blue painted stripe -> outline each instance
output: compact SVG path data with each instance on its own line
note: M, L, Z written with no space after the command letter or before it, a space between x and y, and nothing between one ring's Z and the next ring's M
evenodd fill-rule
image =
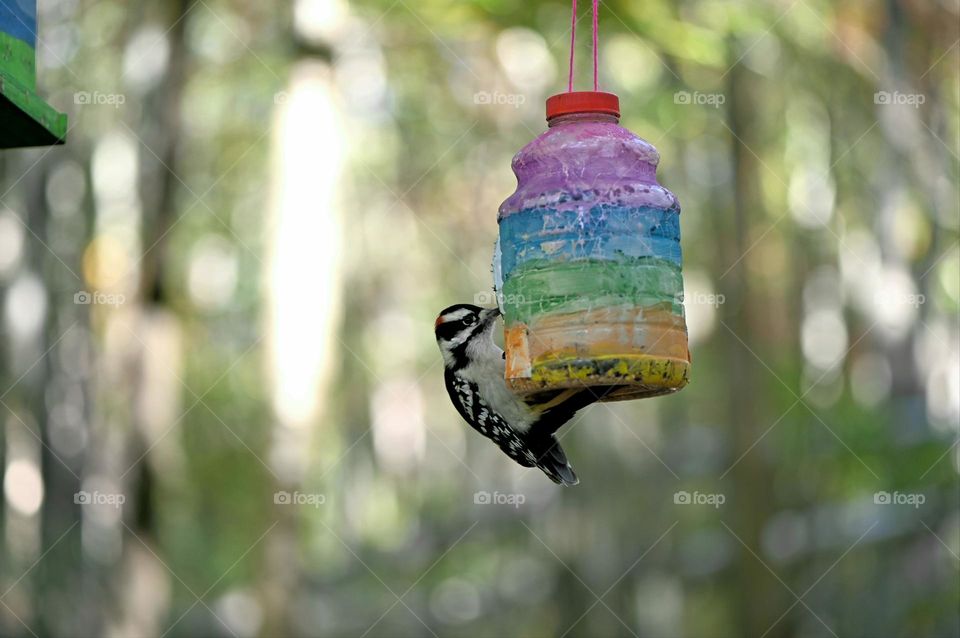
M8 34L29 44L35 48L36 36L36 5L35 0L0 0L0 31Z
M619 260L626 258L657 257L681 265L679 215L677 211L654 208L634 208L611 205L599 205L585 213L536 208L519 211L502 219L500 225L503 276L507 277L517 267L536 261Z

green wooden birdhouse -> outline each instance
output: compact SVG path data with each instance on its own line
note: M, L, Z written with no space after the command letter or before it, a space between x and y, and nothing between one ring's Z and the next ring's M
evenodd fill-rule
M0 0L0 148L42 146L65 143L67 116L50 106L36 94L35 46L36 40L36 0Z

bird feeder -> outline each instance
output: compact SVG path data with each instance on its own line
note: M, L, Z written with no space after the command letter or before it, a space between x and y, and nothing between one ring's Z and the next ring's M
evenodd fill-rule
M28 0L0 2L0 148L7 148L61 144L66 140L67 117L50 106L36 94L35 46L36 36L36 3Z
M548 130L521 149L511 162L519 186L499 208L499 236L494 257L495 286L505 325L506 383L521 396L545 391L591 387L603 388L605 401L645 398L677 391L688 383L690 362L684 313L679 220L680 206L674 194L656 182L659 154L651 144L619 125L619 98L614 94L598 91L597 36L598 1L593 0L593 91L573 92L573 55L577 20L574 0L571 24L571 48L568 92L550 97L546 103Z

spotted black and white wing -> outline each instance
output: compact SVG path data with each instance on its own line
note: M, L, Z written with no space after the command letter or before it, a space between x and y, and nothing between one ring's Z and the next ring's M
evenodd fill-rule
M525 440L498 414L483 400L476 385L448 370L445 374L446 387L451 400L459 413L470 426L482 435L492 440L505 453L522 466L531 467L538 465L535 453L529 446L529 442Z

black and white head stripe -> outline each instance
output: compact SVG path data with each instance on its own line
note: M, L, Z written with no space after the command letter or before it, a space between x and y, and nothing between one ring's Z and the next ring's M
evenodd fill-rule
M458 304L444 309L438 317L435 323L435 333L438 340L449 341L462 340L469 336L480 322L480 316L483 309L477 306L466 304ZM462 339L456 339L459 334Z
M447 308L441 312L435 323L435 335L447 368L457 370L469 365L468 347L482 347L485 337L489 342L490 349L495 347L489 333L500 313L497 309L485 309L474 305L458 304Z

